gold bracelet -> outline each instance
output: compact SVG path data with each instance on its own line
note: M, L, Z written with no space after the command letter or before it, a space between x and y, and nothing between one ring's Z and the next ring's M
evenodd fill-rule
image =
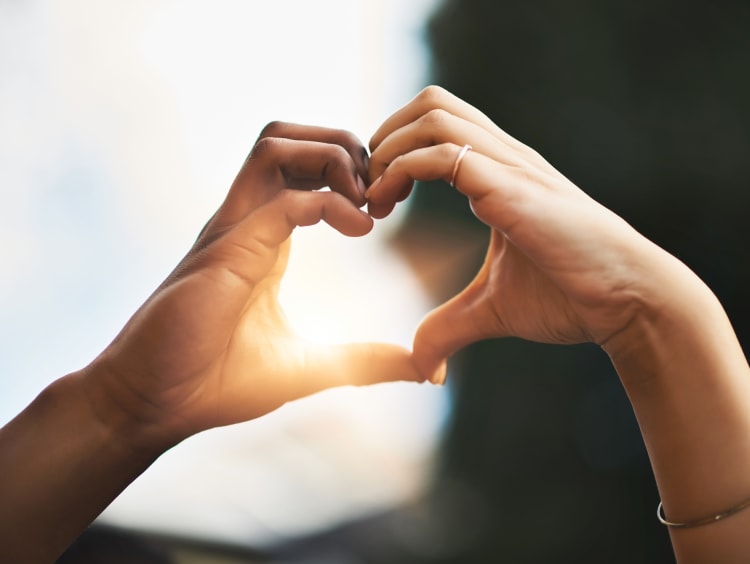
M668 527L675 528L684 528L695 527L710 524L728 517L750 506L750 498L741 503L723 512L707 517L692 521L684 522L672 522L667 520L665 514L663 517L663 509L662 502L660 501L657 508L657 517L660 523Z

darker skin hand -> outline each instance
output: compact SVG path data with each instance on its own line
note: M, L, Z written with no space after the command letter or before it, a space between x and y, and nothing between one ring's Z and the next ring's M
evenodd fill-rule
M363 205L368 168L367 152L353 135L344 131L274 122L265 128L234 182L224 203L202 232L193 249L135 315L97 362L106 376L97 381L98 392L168 443L207 428L254 419L292 400L335 386L401 379L419 379L406 350L390 345L369 343L322 347L309 344L297 336L288 324L278 302L278 292L289 254L289 237L296 226L312 225L322 219L346 236L362 236L372 229L372 219L358 208ZM328 185L331 191L318 191Z

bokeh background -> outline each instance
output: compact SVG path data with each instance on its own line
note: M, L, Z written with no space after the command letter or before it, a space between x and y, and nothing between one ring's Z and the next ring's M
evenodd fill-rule
M750 4L743 1L710 2L661 0L618 2L571 1L496 2L479 0L447 0L430 19L428 36L433 56L433 79L484 110L507 131L537 149L574 182L693 268L712 287L728 310L742 343L748 343L750 269L747 258L747 223L750 195ZM473 542L448 562L671 562L667 532L652 517L659 499L634 417L618 380L604 355L593 347L551 347L513 341L480 343L460 356L461 379L455 379L454 412L444 442L443 476L468 486L476 500ZM431 200L422 190L423 201L412 202L426 213L443 213L456 194L445 190L446 202Z
M0 0L0 220L2 276L0 280L0 415L6 421L53 378L80 367L97 353L177 261L217 205L261 127L273 118L350 128L365 141L381 120L430 82L439 83L481 109L509 133L535 148L579 186L692 267L713 288L729 312L743 344L748 342L747 206L750 195L750 7L745 1L632 0L628 2L444 0L427 1L130 2ZM671 562L668 534L654 519L658 496L632 410L606 356L594 346L558 347L506 340L476 344L454 358L447 388L389 385L365 391L340 390L298 403L262 421L201 434L166 454L105 513L99 526L69 556L69 562L84 562L88 552L108 553L108 561L398 563ZM406 344L423 312L460 289L480 263L488 235L459 196L440 182L418 187L409 202L364 240L346 240L321 227L296 232L284 299L295 326L312 340L383 339ZM340 302L357 303L357 320ZM346 290L329 297L331 280ZM326 319L332 309L345 312L340 319Z

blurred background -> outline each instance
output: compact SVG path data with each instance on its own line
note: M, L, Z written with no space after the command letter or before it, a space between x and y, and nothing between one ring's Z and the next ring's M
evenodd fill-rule
M352 129L365 142L381 121L430 82L438 83L480 108L512 135L535 148L578 185L692 267L713 288L729 312L743 344L748 342L750 269L746 256L750 158L750 5L743 1L632 0L626 3L485 0L206 2L0 1L0 230L2 234L0 292L0 418L7 421L53 379L82 366L97 354L184 253L220 201L261 127L273 118ZM337 390L297 403L254 423L203 433L167 453L106 511L97 525L68 555L66 562L297 562L301 563L672 562L667 531L654 519L658 496L632 410L606 356L594 346L558 347L506 340L476 344L454 358L447 388L388 384L368 390ZM372 237L349 241L322 227L296 231L283 301L295 327L312 340L378 339L407 344L422 314L466 284L482 259L488 231L474 220L462 197L440 183L418 187L407 205L378 225ZM331 280L350 290L328 296ZM340 310L340 320L322 313Z

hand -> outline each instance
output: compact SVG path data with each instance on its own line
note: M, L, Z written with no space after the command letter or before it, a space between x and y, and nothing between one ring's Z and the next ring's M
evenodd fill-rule
M421 325L414 340L414 358L423 374L438 380L444 376L446 357L465 345L486 338L513 336L546 343L575 343L592 341L603 345L628 327L650 299L662 290L654 285L656 269L671 278L695 278L676 265L677 261L636 232L627 223L583 193L536 152L506 134L482 113L439 87L429 87L386 120L371 139L370 177L375 179L367 194L371 214L379 218L389 213L395 203L407 197L415 180L450 179L462 145L469 144L474 148L465 155L455 179L456 188L467 196L475 216L492 228L485 262L472 282L461 293L432 312Z
M201 233L193 249L143 306L96 362L91 380L99 401L115 409L99 409L108 418L111 412L137 422L152 438L171 443L204 429L252 419L276 409L284 403L333 386L420 379L406 350L392 345L370 343L317 347L297 337L288 325L277 300L279 284L286 267L289 250L289 238L295 226L312 225L322 219L346 236L362 236L372 229L372 219L362 210L367 172L367 152L353 135L342 131L273 122L263 131L233 184L224 203ZM314 191L328 185L332 191Z

